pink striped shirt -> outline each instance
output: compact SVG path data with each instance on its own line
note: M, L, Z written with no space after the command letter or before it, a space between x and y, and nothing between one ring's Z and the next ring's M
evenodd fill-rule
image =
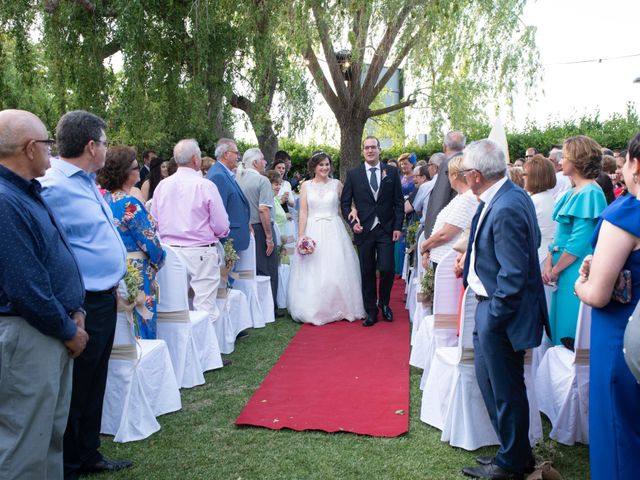
M188 167L179 167L176 173L160 182L154 191L151 212L158 222L158 232L162 241L170 245L188 247L203 246L215 243L229 234L229 219L218 190L214 183L207 179L202 177L200 173Z

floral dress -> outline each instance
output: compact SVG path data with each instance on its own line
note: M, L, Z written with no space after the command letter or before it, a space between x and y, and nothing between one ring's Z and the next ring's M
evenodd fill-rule
M151 319L145 319L134 309L134 321L135 335L140 338L147 339L156 339L156 294L154 281L157 271L163 266L166 254L161 245L157 230L156 222L138 199L121 191L112 192L106 192L104 197L111 208L116 226L128 253L144 252L144 259L128 255L127 262L140 272L143 283L138 287L145 293L145 307L154 314Z

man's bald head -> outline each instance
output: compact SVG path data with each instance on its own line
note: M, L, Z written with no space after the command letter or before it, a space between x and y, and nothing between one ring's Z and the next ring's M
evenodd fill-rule
M4 110L0 112L0 160L12 157L18 154L23 147L31 140L38 139L42 140L47 138L47 131L45 125L37 116L30 112L22 110Z

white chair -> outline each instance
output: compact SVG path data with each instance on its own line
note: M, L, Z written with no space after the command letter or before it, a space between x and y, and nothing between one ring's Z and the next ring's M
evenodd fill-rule
M473 332L475 325L475 312L477 303L472 292L468 288L465 294L461 312L460 339L457 347L442 347L437 349L424 388L421 409L421 420L442 430L441 440L467 450L475 450L483 446L500 444L488 414L476 377L474 361ZM542 437L542 427L534 390L529 388L532 382L528 371L530 371L530 352L526 352L524 378L529 404L530 418L529 439L532 446Z
M276 297L276 301L278 309L287 309L287 292L290 270L290 263L281 263L278 268L278 289ZM282 247L278 247L284 249L289 260L291 259L295 251L295 247L296 241L294 236L295 230L292 219L286 222L285 234L280 239Z
M169 245L162 245L166 252L165 264L155 277L160 289L159 300L157 306L157 337L165 340L169 349L177 381L180 387L188 388L205 383L203 372L209 370L222 367L222 361L216 333L210 320L208 312L202 311L189 311L187 272L186 268L174 250Z
M418 303L416 300L416 295L420 290L420 283L424 269L423 269L421 260L419 257L416 267L409 267L409 277L406 286L406 292L407 296L406 303L406 308L409 312L409 317L412 324L412 330L411 341L413 345L413 339L422 318L416 317L415 312ZM416 255L419 256L419 247L424 239L424 232L422 232L419 237L416 247L417 251Z
M214 325L220 350L223 354L229 354L233 352L235 348L235 341L238 334L242 331L252 327L251 317L246 296L242 291L219 287L217 298L217 305L220 312L220 316Z
M548 349L538 368L535 381L540 410L549 418L553 427L549 436L560 443L571 446L577 442L589 444L588 416L589 412L589 371L591 308L581 303L578 315L574 353L560 344Z
M240 290L246 295L249 306L253 328L263 328L267 323L271 323L275 321L275 308L273 300L270 277L256 274L256 265L255 242L254 236L251 235L248 249L238 252L239 258L231 275L234 276L233 289Z
M537 369L545 354L548 349L554 344L550 341L545 332L543 332L541 343L538 347L534 348L531 360L531 368L533 377L535 378ZM547 311L550 311L551 297L554 289L546 284L544 287ZM543 270L546 259L546 255L545 258L541 260L540 265L541 272Z
M164 340L135 340L133 326L129 324L124 313L119 312L117 316L116 331L108 369L101 424L101 433L114 436L114 442L126 442L140 440L146 438L161 428L154 417L181 409L180 395L168 350Z
M421 381L422 387L428 375L431 362L437 348L442 347L451 347L457 345L458 315L461 295L463 290L461 278L456 278L453 268L457 253L451 250L440 262L435 273L433 303L433 314L425 316L420 323L415 335L409 364L424 369Z

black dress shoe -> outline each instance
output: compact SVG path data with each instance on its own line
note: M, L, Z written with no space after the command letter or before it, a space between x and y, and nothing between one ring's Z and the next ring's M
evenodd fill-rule
M80 473L86 474L87 473L94 473L111 471L118 471L132 466L133 462L129 460L114 460L104 457L94 463L89 465L83 465L80 470Z
M487 465L481 465L473 467L465 467L462 471L464 475L473 478L500 480L523 480L523 474L508 471L493 463Z
M389 322L393 321L393 313L389 306L387 305L382 305L380 306L382 314L384 320Z
M474 458L476 462L481 465L489 465L493 463L495 457L491 456L478 456Z
M223 359L223 367L229 366L232 365L232 360L228 359Z
M248 329L245 329L237 334L236 339L238 339L246 337L249 335Z
M363 326L367 327L372 326L377 322L376 318L374 316L370 315L363 321Z

